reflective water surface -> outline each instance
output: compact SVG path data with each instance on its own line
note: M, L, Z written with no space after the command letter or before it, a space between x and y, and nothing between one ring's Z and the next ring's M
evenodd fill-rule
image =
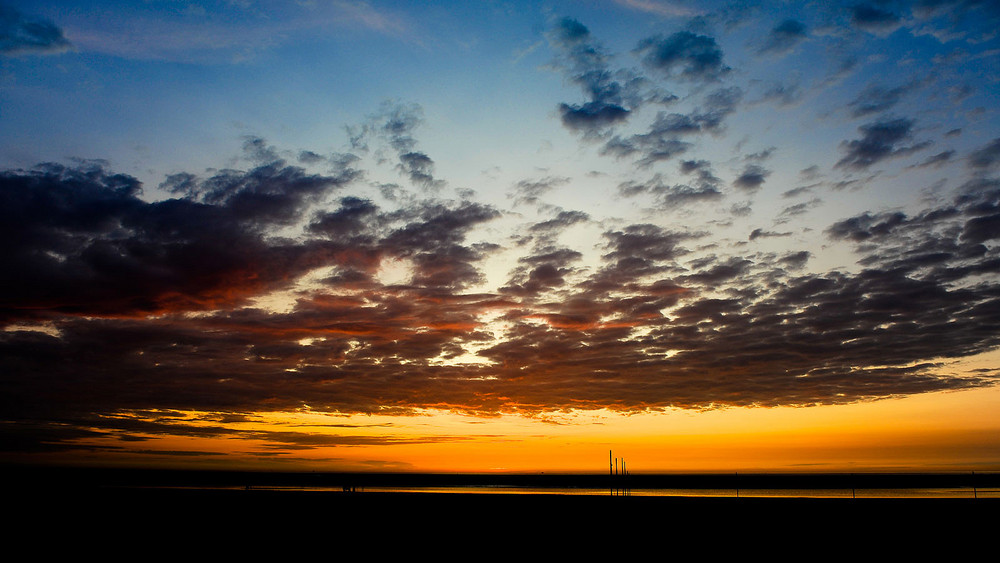
M802 498L1000 498L1000 488L944 487L936 488L831 489L721 489L632 489L627 493L631 496L683 497ZM350 494L373 493L425 493L476 494L525 494L607 496L613 494L607 489L494 486L447 486L429 487L371 487L357 488ZM316 492L344 492L341 487L279 487L255 486L255 490L308 491ZM615 491L619 496L624 492Z

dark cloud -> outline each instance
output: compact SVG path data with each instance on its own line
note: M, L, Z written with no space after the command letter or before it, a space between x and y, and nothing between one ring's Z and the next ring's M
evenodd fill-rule
M316 164L325 161L325 157L312 151L304 150L299 152L298 159L299 162L305 164Z
M514 200L515 205L526 204L537 204L540 196L554 189L559 186L567 184L571 179L564 177L548 177L537 180L522 180L517 183L508 197Z
M1000 8L996 3L989 0L921 0L912 4L912 13L919 20L918 32L932 35L943 42L959 39L965 39L974 42L980 42L994 38L996 29L1000 23Z
M734 180L733 185L741 190L749 192L755 192L760 189L768 176L770 175L770 171L756 164L752 164L747 166L739 176Z
M748 154L743 157L744 160L749 161L763 162L771 158L777 150L777 147L772 146L757 152Z
M583 89L588 101L581 104L560 103L559 113L565 127L588 136L599 136L607 129L627 120L632 111L648 102L669 103L677 97L652 87L647 81L637 74L627 69L614 69L611 65L610 56L598 42L594 40L586 26L571 18L562 18L548 33L549 42L561 56L556 65L561 67L569 80Z
M930 142L922 142L907 146L901 146L902 142L909 140L912 136L913 121L904 118L872 122L858 128L863 137L856 140L841 142L841 148L847 154L837 162L836 167L857 170L864 170L881 161L915 152L929 146Z
M607 231L604 236L609 239L610 252L603 257L610 260L620 260L640 256L654 260L671 260L687 252L678 246L681 241L688 239L690 235L683 233L664 230L654 225L645 224L629 226L622 231Z
M740 217L744 217L750 215L752 212L752 208L749 202L743 202L741 203L734 203L730 208L730 212L734 215Z
M0 436L6 451L63 451L100 436L102 443L137 443L156 435L250 437L277 451L366 443L395 443L392 438L325 437L298 433L241 433L230 427L254 412L304 409L322 412L403 414L424 407L483 413L602 408L616 410L834 404L996 384L995 375L955 373L946 362L1000 347L1000 254L1000 183L975 173L953 200L919 212L861 213L832 223L825 231L831 245L851 245L859 257L853 271L802 272L812 256L806 249L767 253L764 238L792 235L771 225L725 247L671 220L672 226L618 223L604 228L599 261L583 261L593 242L567 241L567 229L597 223L583 211L552 209L548 219L522 226L523 244L509 277L495 289L483 289L482 261L499 249L487 227L502 215L491 206L414 196L385 203L359 182L353 158L340 159L332 174L318 175L270 158L283 153L255 138L250 153L268 156L248 171L221 170L205 177L183 172L170 176L161 188L172 197L153 202L142 198L142 184L97 162L0 173L0 236L10 242L0 252L0 387L0 418L25 430ZM618 186L623 195L652 197L662 208L722 199L711 162L691 159L678 162L680 184L667 173ZM847 147L849 169L866 166L901 151L913 123L900 119L862 127L862 139ZM393 158L418 151L407 139L414 124L406 112L370 123L384 128ZM518 183L514 193L535 197L566 179L552 177ZM969 158L988 171L994 161L992 142ZM276 289L293 295L283 307L264 306ZM819 203L815 200L784 209L779 215L795 215ZM766 149L741 161L750 168L769 158ZM402 269L395 282L382 281L386 266ZM726 105L706 100L697 116ZM197 424L184 418L191 410L207 413ZM691 118L704 131L721 123Z
M324 235L338 239L347 239L360 235L369 229L377 219L379 209L372 201L351 196L340 199L341 208L332 212L320 212L315 216L313 221L308 227L311 232Z
M597 101L593 101L581 105L559 104L562 123L568 128L586 133L604 129L627 120L630 111L621 106Z
M405 153L399 155L399 170L408 175L412 183L424 188L439 188L444 185L443 181L435 179L433 175L434 165L433 161L430 157L423 153L414 151Z
M759 238L763 238L786 237L791 236L792 233L788 232L780 232L766 231L760 228L758 228L753 230L749 236L749 240L752 241L756 240Z
M784 255L779 260L779 262L792 269L799 269L803 268L808 260L813 255L808 251L799 251Z
M875 5L858 3L850 7L851 22L856 26L867 31L879 33L893 30L898 27L900 21L900 17L894 13Z
M29 54L46 54L63 52L72 48L71 43L65 38L61 29L53 23L44 19L27 16L8 6L0 5L0 56L13 56Z
M665 161L684 153L690 148L691 143L679 139L669 134L661 135L659 131L652 129L648 133L635 135L625 138L616 136L608 141L601 149L601 154L613 156L620 158L638 156L637 164L643 167L648 167L658 162Z
M520 258L519 262L526 265L517 268L512 274L510 282L504 287L500 289L501 293L527 297L535 295L547 290L559 288L566 284L566 277L575 271L569 265L582 258L582 254L570 249L549 247L538 253Z
M868 213L840 221L835 223L828 228L827 233L831 238L840 239L847 239L856 242L864 241L874 237L883 237L892 233L893 229L906 221L906 215L900 212L872 215Z
M364 151L370 150L369 143L373 140L383 141L394 152L397 159L396 169L410 179L411 183L423 189L436 190L444 186L445 182L434 177L434 162L426 153L416 150L418 143L414 135L415 131L423 122L423 110L418 104L405 104L388 101L383 104L378 112L372 115L361 125L347 128L351 145L355 150ZM347 158L349 163L354 155L335 155L334 164L342 163Z
M686 284L706 285L712 287L746 275L753 264L750 260L739 257L732 257L723 262L718 261L714 257L709 260L704 260L699 264L697 273L679 276L676 278ZM722 301L710 300L715 304L722 303ZM726 303L736 303L727 299Z
M624 137L617 135L607 141L601 150L602 154L618 157L637 157L637 164L644 167L668 160L687 151L691 145L688 141L683 141L682 137L704 133L718 133L722 131L726 117L735 112L743 96L742 90L736 87L718 89L706 95L700 107L688 114L659 112L647 132Z
M546 233L551 233L556 232L578 223L584 222L589 220L589 215L583 212L577 211L560 211L555 218L532 225L529 229L530 232L537 233L541 232Z
M707 173L711 176L711 162L704 160L688 160L680 162L680 169L683 174L691 174L696 172L701 173Z
M800 187L793 188L782 193L782 198L791 198L796 197L803 194L811 193L814 186L798 186Z
M807 28L803 23L793 19L786 19L773 28L757 51L759 54L778 55L783 55L788 53L793 50L796 46L808 37Z
M937 168L951 161L956 152L953 150L946 150L934 155L928 156L925 160L913 166L919 168L932 167Z
M789 218L807 213L811 209L819 206L822 204L822 200L815 198L814 199L785 207L778 215L777 222L786 222Z
M986 170L996 168L1000 162L1000 138L996 138L985 146L971 153L968 158L968 165L975 169Z
M261 165L282 161L277 148L267 144L266 140L262 138L254 136L244 136L243 150L245 158L253 163Z
M27 172L13 171L0 174L2 236L19 242L0 251L3 267L0 283L4 295L0 309L5 317L31 316L40 311L57 311L63 314L114 315L148 314L173 310L200 310L233 303L284 285L313 265L326 249L267 239L266 230L292 224L313 202L350 182L354 176L349 170L338 176L309 175L300 169L276 164L241 172L228 170L201 181L190 175L175 175L170 186L186 192L186 197L149 203L138 198L142 186L136 179L93 166L74 169L50 164Z
M500 213L490 207L470 202L464 202L457 206L434 203L423 204L411 212L418 216L409 223L393 231L379 243L384 251L394 256L411 259L414 264L414 272L410 283L418 286L456 289L482 280L482 275L474 264L483 258L485 253L496 248L467 246L462 245L468 232L477 225L497 218Z
M779 105L784 106L788 106L798 103L802 98L803 93L801 86L797 80L793 79L792 81L785 83L772 83L763 93L759 102L775 102Z
M714 38L685 31L681 31L668 36L656 36L641 41L634 51L642 57L643 63L649 68L660 73L668 78L681 78L687 80L701 82L711 82L718 81L729 72L730 68L723 63L723 53Z
M657 174L646 182L627 181L619 185L618 190L623 197L631 197L642 194L650 194L654 196L658 207L665 210L683 206L692 203L717 200L722 198L723 194L711 180L716 180L710 171L701 171L706 175L701 177L701 182L694 186L683 184L668 185L661 174Z
M895 106L902 98L907 93L912 90L913 86L901 86L889 89L873 84L868 86L852 101L848 105L850 112L853 117L861 117L886 111Z

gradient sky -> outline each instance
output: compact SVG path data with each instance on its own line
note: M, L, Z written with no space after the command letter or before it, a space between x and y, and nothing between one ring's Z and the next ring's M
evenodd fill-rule
M0 456L9 462L277 469L465 471L604 471L609 448L628 458L632 471L1000 469L1000 8L994 1L956 0L755 3L646 0L392 2L341 0L145 1L0 3L0 425Z

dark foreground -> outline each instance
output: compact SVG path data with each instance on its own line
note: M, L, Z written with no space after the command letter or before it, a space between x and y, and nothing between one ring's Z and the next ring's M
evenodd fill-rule
M15 517L4 532L15 541L33 538L50 554L102 553L135 556L199 555L198 560L218 556L311 553L318 549L331 559L362 548L370 559L383 560L391 553L451 554L444 559L489 559L537 553L557 554L640 553L652 548L663 555L759 552L784 559L824 554L832 556L927 554L928 550L958 556L974 553L984 546L991 550L1000 521L1000 499L864 499L625 497L540 494L407 493L312 491L298 489L190 488L183 486L150 486L137 483L37 484L12 485L5 496L4 513Z

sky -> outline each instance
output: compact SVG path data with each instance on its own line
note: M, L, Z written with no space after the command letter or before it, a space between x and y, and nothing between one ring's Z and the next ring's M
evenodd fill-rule
M627 459L631 472L747 471L1000 470L1000 7L991 1L721 2L649 0L411 2L337 0L119 1L0 3L0 282L0 460L10 463L344 471L606 472L609 449Z

